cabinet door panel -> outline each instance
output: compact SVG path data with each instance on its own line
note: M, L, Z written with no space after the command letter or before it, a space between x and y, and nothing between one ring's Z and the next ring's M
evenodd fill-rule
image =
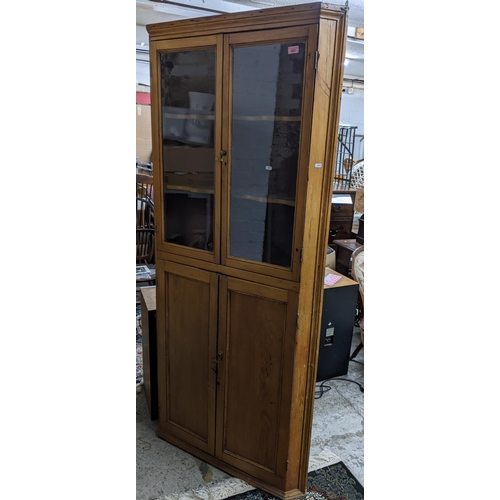
M225 50L229 74L225 104L227 108L227 135L222 142L228 145L228 170L224 173L228 207L224 211L225 216L223 250L223 263L259 272L263 272L289 279L297 277L300 253L302 209L299 188L304 186L308 147L307 135L312 86L308 86L311 76L311 43L308 39L309 27L296 28L244 34L229 35L226 39Z
M221 140L220 129L221 89L220 77L222 60L222 36L209 36L196 39L186 39L169 44L164 49L161 43L157 46L157 57L152 63L153 72L159 83L156 98L160 112L158 119L159 142L161 146L156 152L160 171L157 185L160 192L162 211L157 216L159 227L158 248L162 250L216 262L219 258L219 207L220 163L215 160L219 157Z
M214 453L215 399L215 366L216 344L218 279L216 274L170 263L159 261L158 284L162 295L158 302L158 316L164 328L158 330L162 332L162 348L159 352L160 360L159 364L166 368L159 374L160 410L159 434L168 439L168 434L180 438L206 452Z
M219 349L224 354L219 364L218 418L217 425L217 454L219 458L276 486L283 486L280 482L285 477L290 419L290 407L297 310L297 294L290 292L231 278L220 277Z

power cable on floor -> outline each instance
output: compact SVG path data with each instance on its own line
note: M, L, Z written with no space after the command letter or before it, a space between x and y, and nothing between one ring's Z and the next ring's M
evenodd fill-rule
M350 359L349 361L358 363L359 364L364 366L364 362L361 362L355 359Z
M315 399L318 399L322 397L324 393L329 391L330 389L331 391L331 386L325 385L326 382L339 380L344 381L351 382L357 384L359 387L361 392L364 393L364 388L361 384L356 381L349 379L342 378L336 377L332 377L334 378L327 379L321 382L319 386L317 385L316 384Z

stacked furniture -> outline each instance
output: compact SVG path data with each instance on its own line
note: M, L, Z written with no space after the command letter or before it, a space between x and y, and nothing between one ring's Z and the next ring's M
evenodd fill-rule
M332 196L330 221L329 230L329 243L332 247L334 240L351 238L354 218L354 207L356 196L356 191L348 189L336 189L334 188ZM336 197L343 198L350 198L350 203L339 203L336 201Z
M323 294L325 251L327 245L347 27L347 7L311 3L149 25L151 73L151 99L156 231L158 390L159 409L158 436L211 464L281 498L296 498L306 490Z
M154 211L153 176L137 173L136 176L136 265L143 269L145 265L150 272L136 274L136 288L145 285L155 285L155 234Z

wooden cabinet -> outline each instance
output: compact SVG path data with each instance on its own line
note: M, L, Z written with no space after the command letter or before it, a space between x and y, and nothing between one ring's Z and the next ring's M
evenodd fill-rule
M315 3L149 25L156 237L159 436L223 470L281 498L299 497L306 487L323 291L323 274L327 244L346 37L346 7Z
M356 190L334 190L332 197L330 222L329 233L329 244L332 245L335 240L351 238L354 215L354 206L356 194ZM344 200L348 197L350 199L350 203L339 203L338 200Z
M333 246L336 253L336 270L340 273L347 277L351 277L351 256L354 251L363 244L358 242L353 238L351 239L338 239L333 242Z

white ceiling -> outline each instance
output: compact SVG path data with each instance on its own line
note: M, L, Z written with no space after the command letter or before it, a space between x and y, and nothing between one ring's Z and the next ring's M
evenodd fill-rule
M148 49L149 40L146 25L161 22L214 15L219 13L242 12L249 10L313 2L318 0L136 0L136 49L141 52ZM349 62L344 71L345 78L356 78L363 79L364 73L364 41L353 39L355 27L364 27L364 0L349 0L348 33L346 56ZM346 4L341 0L334 0L326 3Z

